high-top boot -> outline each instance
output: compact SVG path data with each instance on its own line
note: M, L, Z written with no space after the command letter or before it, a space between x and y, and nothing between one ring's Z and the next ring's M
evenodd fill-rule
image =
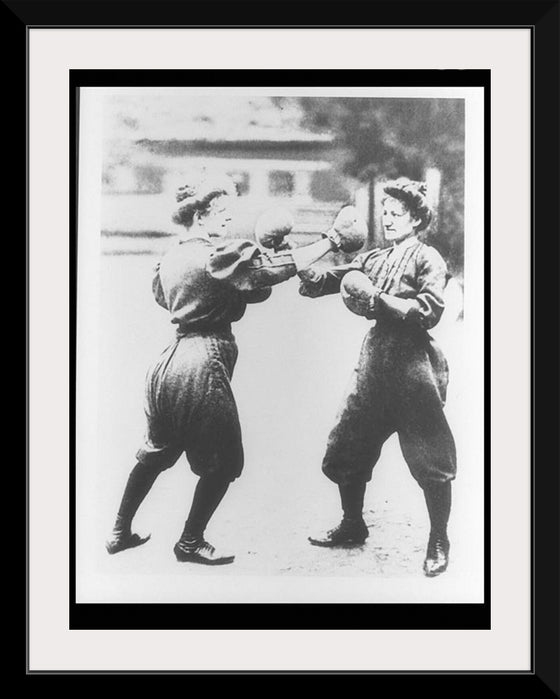
M368 536L369 532L362 515L366 486L365 482L339 485L339 491L343 513L343 518L338 526L314 536L308 537L309 542L313 545L327 547L343 546L348 547L362 545Z
M138 462L131 472L125 488L116 519L111 535L105 545L109 554L114 554L127 549L139 546L147 542L151 535L143 537L131 532L132 521L140 505L153 485L160 472L160 470Z
M424 485L424 494L430 519L431 527L427 550L423 568L426 576L434 577L444 572L448 568L450 544L447 534L447 525L451 508L451 482L440 483L435 482Z
M174 547L175 556L179 562L189 562L210 565L221 565L233 563L235 556L218 551L204 539L203 535L207 525L216 509L223 498L229 486L229 481L213 477L201 477L196 487L190 512L181 537Z

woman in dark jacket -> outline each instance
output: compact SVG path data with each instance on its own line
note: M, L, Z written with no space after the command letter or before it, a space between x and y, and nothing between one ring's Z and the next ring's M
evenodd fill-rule
M394 245L358 255L351 263L318 274L311 268L301 272L300 294L313 297L340 292L349 310L375 321L364 340L360 356L334 427L330 434L322 468L326 476L338 485L343 513L342 521L337 527L309 540L317 546L361 545L369 534L362 516L364 494L383 445L390 435L397 432L404 457L412 474L424 492L431 528L424 565L425 575L434 576L444 572L448 565L449 545L447 526L451 505L451 483L456 473L456 456L454 440L443 411L448 379L448 367L444 356L428 331L438 323L444 309L444 290L447 280L446 264L438 252L418 239L417 234L430 223L431 213L426 202L424 185L403 178L384 187L383 220L385 236Z

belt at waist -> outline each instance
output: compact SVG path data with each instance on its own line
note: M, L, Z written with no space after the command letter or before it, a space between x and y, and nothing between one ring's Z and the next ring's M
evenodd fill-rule
M230 323L216 324L201 323L199 324L195 324L177 327L176 332L177 339L193 336L221 336L225 339L232 339L233 337Z

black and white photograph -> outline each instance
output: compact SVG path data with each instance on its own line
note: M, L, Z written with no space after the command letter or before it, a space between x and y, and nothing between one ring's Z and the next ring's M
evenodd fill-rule
M484 88L448 87L275 88L119 86L79 88L76 455L76 602L85 603L483 603L485 554L484 481L488 468L484 438Z

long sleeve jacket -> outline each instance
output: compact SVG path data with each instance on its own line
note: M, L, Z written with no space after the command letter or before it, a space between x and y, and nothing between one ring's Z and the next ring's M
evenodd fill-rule
M352 270L358 270L366 274L379 292L371 318L378 320L390 319L403 321L426 329L434 327L438 322L444 310L444 291L448 277L446 264L438 251L413 237L392 248L373 250L359 255L350 263L332 268L325 272L318 272L311 267L300 272L300 293L305 296L316 297L339 292L341 282L345 274Z
M224 328L241 318L245 312L247 304L262 302L270 296L272 286L281 282L296 274L296 267L290 253L269 254L259 248L254 242L247 240L231 240L214 245L211 241L204 238L192 238L180 242L169 251L155 268L152 286L154 297L158 304L170 312L172 323L177 325L178 334Z

